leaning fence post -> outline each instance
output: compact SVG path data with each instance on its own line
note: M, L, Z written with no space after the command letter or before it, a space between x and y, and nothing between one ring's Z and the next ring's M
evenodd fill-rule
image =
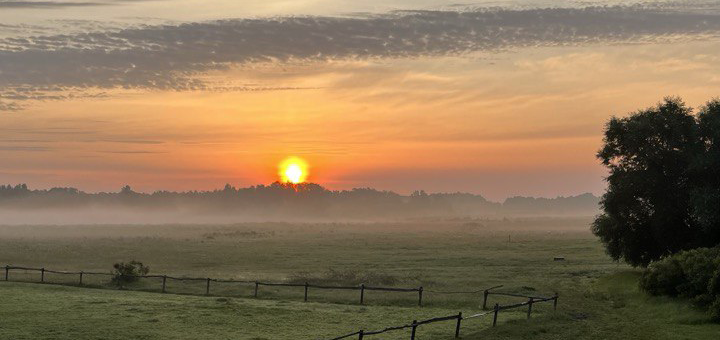
M44 283L44 280L45 268L41 268L41 283Z
M162 284L162 293L166 293L166 284L167 276L165 275L163 275Z
M413 320L412 324L411 339L411 340L415 340L416 331L417 325L417 320Z
M497 319L499 310L499 305L497 302L494 307L493 325L493 327L495 327L497 323Z
M531 296L528 301L527 319L530 319L531 317L532 307L534 299Z
M309 285L308 282L305 282L304 293L304 301L307 302L308 298L308 289Z
M555 293L554 298L554 300L553 307L555 311L557 309L558 297L558 293Z
M489 291L488 290L484 290L484 295L482 308L483 310L487 310L487 309L486 305L489 293Z
M462 312L459 312L457 318L456 329L455 334L455 338L459 338L460 336L460 332L462 316Z
M79 276L79 285L82 286L83 282L83 271L80 271Z
M255 298L259 297L258 296L258 290L259 284L256 280L255 284L254 295Z
M419 286L418 293L419 295L418 306L422 306L423 289L422 285L420 288Z
M360 330L358 334L359 335L358 339L361 340L363 339L364 335L364 330Z
M9 265L6 265L5 268L5 281L8 281L9 279Z
M206 285L206 295L209 295L210 293L210 285L211 279L209 278L207 278Z
M360 304L362 305L364 302L364 293L365 287L364 283L361 283L360 288Z

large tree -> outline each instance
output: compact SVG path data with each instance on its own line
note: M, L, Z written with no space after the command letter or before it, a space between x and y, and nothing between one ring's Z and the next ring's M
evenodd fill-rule
M696 211L699 206L716 202L696 199L708 190L717 195L717 187L699 189L699 174L706 175L707 164L719 161L715 158L698 161L707 154L704 139L717 137L717 114L700 115L700 125L689 108L678 98L667 98L655 107L639 111L623 118L614 117L607 123L603 147L597 156L609 170L608 187L602 201L603 213L593 222L593 231L604 243L609 254L616 260L623 259L634 266L644 266L665 255L707 244L708 240L704 238L707 231L717 228L716 221L707 216L707 224L705 232L699 225ZM704 112L709 112L718 108L709 104ZM703 120L708 128L701 128Z
M720 98L707 103L700 111L698 115L698 130L702 151L696 158L692 168L694 183L694 188L692 192L693 219L696 223L703 242L707 245L715 245L720 244Z

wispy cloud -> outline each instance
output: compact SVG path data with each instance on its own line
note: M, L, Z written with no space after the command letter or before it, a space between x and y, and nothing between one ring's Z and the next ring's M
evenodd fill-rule
M80 2L58 1L0 1L0 8L51 8L74 7L82 7L91 6L106 5L102 3L90 2Z
M206 72L227 69L235 65L257 62L281 62L297 60L315 60L385 58L456 55L478 51L491 51L521 47L571 45L616 42L650 42L676 35L715 35L720 32L720 14L712 11L699 12L674 9L645 8L636 6L574 9L484 10L460 12L434 11L399 12L383 15L356 17L297 17L227 20L131 28L119 30L0 39L0 110L19 109L19 102L30 100L55 100L69 98L89 90L112 89L207 90L213 87L197 76ZM258 90L251 87L233 90Z
M50 151L50 148L39 146L1 146L0 144L0 151L10 151L31 152L41 152Z
M86 1L24 1L0 0L0 8L21 8L28 9L26 8L49 9L56 8L100 6L118 4L126 2L145 1L143 0L110 0ZM146 0L150 2L154 0Z

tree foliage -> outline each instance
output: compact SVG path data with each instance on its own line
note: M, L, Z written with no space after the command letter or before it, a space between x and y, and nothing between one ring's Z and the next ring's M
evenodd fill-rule
M604 243L609 254L616 260L622 259L635 266L646 266L652 261L682 250L705 246L713 246L720 243L720 175L720 144L720 100L710 101L696 117L680 98L667 98L655 107L639 111L622 118L614 117L606 124L604 146L598 153L598 157L609 170L608 188L601 202L603 212L593 223L593 231Z

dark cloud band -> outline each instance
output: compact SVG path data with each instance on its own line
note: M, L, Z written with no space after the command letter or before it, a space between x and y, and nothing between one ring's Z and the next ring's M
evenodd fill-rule
M224 69L230 65L266 61L384 58L455 55L476 51L489 51L518 47L572 45L601 42L651 41L670 35L717 34L720 30L720 15L713 11L697 12L636 7L596 7L580 9L486 10L463 12L427 11L404 12L364 17L296 17L265 19L244 19L132 28L119 31L0 39L0 98L5 98L5 104L0 103L0 109L13 109L12 103L24 100L58 99L63 91L80 91L91 88L142 88L172 90L208 89L208 85L192 76L203 72Z

